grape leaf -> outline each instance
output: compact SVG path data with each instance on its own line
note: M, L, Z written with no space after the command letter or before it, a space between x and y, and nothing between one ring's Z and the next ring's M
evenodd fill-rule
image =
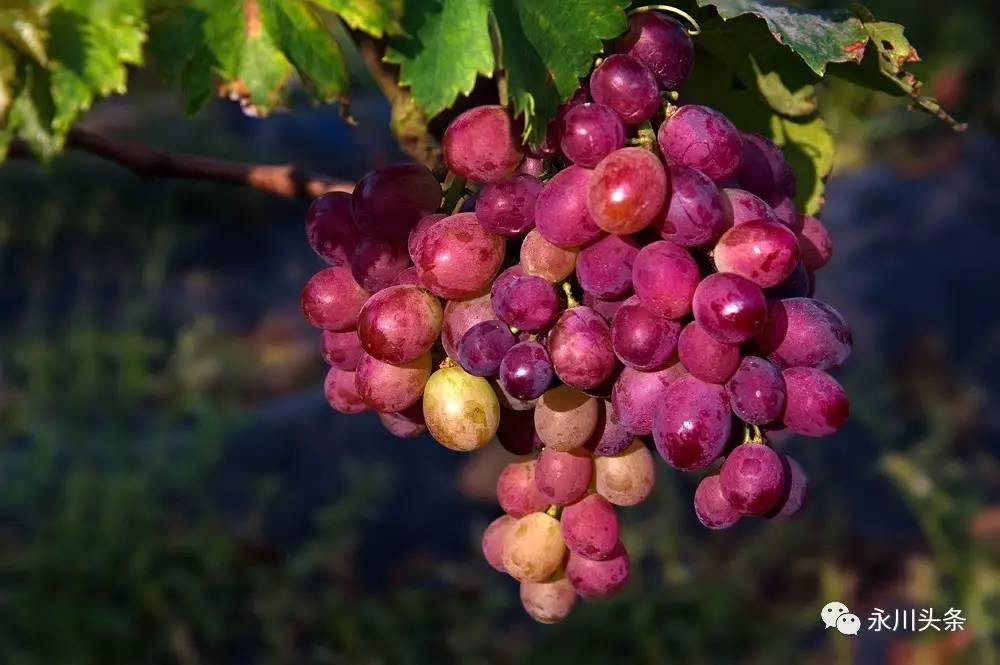
M6 119L6 124L3 134L3 146L4 152L11 137L16 136L23 140L32 152L44 159L48 159L62 147L62 137L53 131L53 120L55 112L50 91L50 79L48 71L33 61L22 61L21 66L20 79L23 83L12 103Z
M296 0L259 0L261 20L278 47L294 65L302 81L310 90L314 98L327 102L345 99L348 86L348 76L340 48L333 36L312 8Z
M311 0L315 5L334 12L340 16L351 28L363 31L380 39L385 34L394 35L404 33L400 20L403 15L404 4L403 0Z
M472 89L478 76L492 77L495 63L488 23L490 0L411 0L407 5L402 25L407 35L394 37L386 51L385 61L400 66L399 84L410 87L414 99L430 117L449 107L460 94L468 94Z
M48 2L44 2L37 0L8 0L0 12L0 36L10 43L16 49L32 56L38 63L43 64L47 61L46 44L48 40L48 34L45 24L45 16L50 7Z

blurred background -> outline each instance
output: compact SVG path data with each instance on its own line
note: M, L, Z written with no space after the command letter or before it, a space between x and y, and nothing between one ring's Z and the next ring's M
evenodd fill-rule
M143 179L94 157L67 153L48 166L10 159L0 172L0 664L230 663L605 663L988 664L1000 662L1000 287L996 192L1000 176L1000 78L997 4L989 0L926 3L868 0L876 16L901 23L926 59L916 67L929 90L971 128L959 135L896 100L832 84L822 102L840 149L822 217L835 238L835 260L820 272L817 296L842 311L855 329L856 352L840 376L853 397L852 421L835 438L784 442L810 475L813 501L802 518L783 524L748 521L718 534L701 528L690 509L695 480L661 466L655 496L623 514L626 543L636 562L627 592L612 600L583 602L561 626L537 626L520 609L516 583L488 568L478 549L482 529L499 513L492 487L507 455L496 446L472 457L451 453L427 437L401 441L384 432L374 414L346 417L331 411L323 397L318 339L297 308L300 287L321 265L303 238L305 204L223 185ZM88 128L166 148L248 161L293 162L349 180L402 156L388 132L389 107L357 66L352 128L332 109L296 108L263 120L246 118L235 104L220 100L197 117L185 117L175 89L135 76L128 97L103 101L87 117ZM867 617L877 607L891 615L909 609L962 610L965 631L869 631ZM818 611L834 599L845 602L866 624L857 638L823 630Z

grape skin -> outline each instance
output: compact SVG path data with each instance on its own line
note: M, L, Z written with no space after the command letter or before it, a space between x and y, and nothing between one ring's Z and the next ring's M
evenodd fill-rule
M502 545L507 533L517 519L509 514L504 514L492 521L484 531L482 538L482 549L485 560L496 570L502 573L506 572L504 568L502 556Z
M777 216L772 208L763 200L751 192L735 188L726 188L722 190L724 202L727 209L727 216L733 227L749 221L762 220L779 224L783 223Z
M655 483L655 468L652 456L642 441L636 437L625 451L617 455L594 457L595 491L613 505L622 506L632 506L642 502L651 494Z
M585 558L599 560L609 558L619 541L620 533L618 517L614 507L603 497L595 493L583 497L578 501L565 507L561 516L561 526L565 543L569 551Z
M569 451L584 445L595 432L599 418L599 402L594 398L567 386L558 386L544 393L536 407L534 417L536 433L546 447L559 451Z
M689 77L694 65L694 49L692 41L681 24L670 18L655 12L641 12L630 17L628 32L615 42L616 51L632 56L644 64L654 75L662 87L668 90L675 90Z
M412 406L398 412L379 412L378 417L385 428L396 437L403 438L414 438L426 432L426 426L424 422L422 411L416 403Z
M602 104L587 103L573 106L563 117L563 126L560 146L564 155L573 162L585 168L594 168L606 155L625 146L625 127L620 117L609 107Z
M641 62L630 56L621 54L614 54L606 58L593 72L590 79L590 91L594 100L611 108L628 124L639 124L651 118L659 108L659 93L656 78Z
M532 229L525 237L521 245L520 258L520 265L525 274L538 276L552 283L562 281L572 274L575 268L579 250L574 248L564 249L546 240L537 229Z
M503 180L514 172L523 157L513 124L503 106L491 105L474 107L462 113L447 128L442 139L443 159L452 172L471 181L487 183Z
M601 598L613 596L621 591L628 581L630 570L630 560L627 552L622 544L618 543L615 549L606 560L592 560L570 552L566 567L566 575L576 593L585 598Z
M766 322L767 306L763 293L757 285L742 276L729 273L714 273L700 282L693 296L692 305L695 319L704 330L720 342L732 344L740 344L760 334Z
M799 261L799 245L795 236L786 226L755 219L733 227L720 238L714 249L713 257L719 272L738 274L765 288L778 285L792 274Z
M552 624L563 620L571 613L576 601L577 595L565 574L560 573L555 575L548 581L539 582L523 581L520 585L520 599L525 610L530 617L542 624Z
M551 502L541 493L536 484L535 479L537 468L536 459L511 463L504 467L497 480L496 493L500 505L506 514L519 518L532 513L546 510Z
M496 316L492 308L489 293L474 298L463 300L449 300L444 309L441 339L445 351L449 357L458 361L458 346L462 338L469 329L478 323L489 320L495 320Z
M544 185L535 177L528 175L518 175L500 182L488 184L478 193L475 203L475 215L480 224L492 234L515 237L524 235L534 227L534 208L537 197Z
M321 329L342 332L354 328L361 309L370 294L355 281L349 269L343 266L332 266L313 275L306 284L301 295L301 307L307 321L312 325Z
M410 265L410 258L405 244L401 241L393 241L382 238L364 237L356 245L350 259L350 267L355 280L364 288L373 293L390 286L398 275Z
M361 235L356 227L351 209L351 194L344 192L328 192L315 199L307 211L305 228L307 240L311 248L324 260L331 265L340 266L347 265L355 246Z
M733 411L743 421L750 424L763 425L776 421L782 416L785 406L785 385L780 369L766 360L753 356L746 356L740 362L739 367L726 384L726 388Z
M580 251L576 261L576 274L581 287L586 292L600 299L616 299L627 296L632 290L632 272L634 260L640 250L638 244L630 238L614 235L609 235Z
M429 170L420 164L410 163L398 163L379 168L365 175L357 184L352 195L352 207L353 217L359 229L366 235L400 240L405 239L411 230L424 216L437 211L442 199L442 191L440 185Z
M525 275L521 275L501 286L499 281L495 282L491 296L494 310L502 321L517 329L532 332L544 330L552 324L561 309L559 297L551 283L540 277ZM514 266L520 271L520 266Z
M368 407L361 398L355 386L355 373L331 367L328 371L324 384L324 394L330 406L342 414L355 414L368 410Z
M433 223L415 240L413 257L422 285L437 296L450 299L466 299L485 292L502 264L505 252L505 244L502 237L488 232L479 224L474 213L459 213Z
M443 312L438 299L424 289L417 286L402 285L389 287L370 297L360 312L358 319L358 335L362 346L367 353L381 361L398 365L409 363L427 352L438 338L443 323Z
M343 332L338 332L323 330L321 334L321 354L325 362L331 366L341 370L354 371L363 352L356 330L350 330Z
M595 388L610 376L617 360L612 347L609 327L603 317L587 307L579 306L563 312L548 335L548 348L556 374L566 385L582 390Z
M551 504L564 505L575 502L585 494L590 484L593 472L593 465L589 451L582 448L566 451L558 451L546 447L539 455L535 471L535 483L539 491Z
M474 376L457 367L445 367L434 372L427 381L424 391L423 406L424 417L429 431L438 442L450 449L463 452L475 450L485 445L496 433L500 416L499 402L489 383L483 378Z
M503 389L513 397L520 400L534 400L541 396L552 382L554 372L552 363L548 353L542 345L534 341L518 342L508 350L501 362L499 373L499 382Z
M784 463L779 454L764 444L748 443L737 446L727 457L720 470L720 489L727 502L736 510L745 515L764 515L774 507L782 497L786 489L787 477Z
M662 123L657 133L658 143L668 163L688 166L702 172L716 182L725 181L736 172L742 157L742 142L738 131L724 115L705 106L690 104L681 107L671 116Z
M838 430L848 418L850 409L848 397L843 389L835 379L822 370L806 367L795 367L782 371L786 386L786 407L782 422L795 433L807 436L820 437L832 435Z
M587 201L588 187L593 171L574 165L559 172L547 182L535 203L535 221L537 230L548 242L565 249L570 249L585 246L605 235L588 210Z
M701 523L709 529L722 529L727 528L735 524L741 519L742 515L726 501L721 490L719 475L709 475L702 479L696 489L694 496L695 513Z
M601 400L597 424L593 435L585 446L596 456L611 456L623 452L631 443L633 437L619 420L613 404L607 400Z
M626 366L612 390L611 400L621 424L632 434L642 436L651 434L655 410L665 397L667 387L686 372L679 362L663 370L655 372L642 372Z
M586 198L587 209L597 226L607 232L621 235L634 233L648 226L662 209L670 188L667 172L657 157L649 151L636 147L629 147L615 151L603 159L594 170L587 185Z
M390 412L402 411L419 401L431 373L431 361L430 354L426 353L413 361L402 365L393 365L382 362L365 353L359 361L356 372L356 384L357 392L368 406L377 411Z
M788 484L787 495L783 500L778 502L769 517L773 519L790 519L799 514L808 501L809 496L808 479L800 464L785 454L784 459L787 466L788 476Z
M827 264L832 257L833 251L833 245L829 233L820 220L812 216L804 216L800 215L799 218L802 222L802 227L798 234L798 239L803 263L808 270L813 271L819 270Z
M511 526L504 539L502 549L504 569L518 581L542 582L548 579L559 569L565 554L565 548L558 520L544 513L536 512L520 518Z
M473 326L463 337L459 347L459 364L468 372L476 376L488 377L495 376L499 371L502 359L511 346L515 344L515 339L508 327L498 321L486 321Z
M781 368L800 366L828 370L838 367L846 361L852 350L852 333L845 320L833 307L812 298L790 298L770 302L767 324L756 340L756 344L761 353Z
M654 371L666 367L676 349L681 328L679 323L665 318L642 305L637 296L632 296L617 311L612 319L611 333L612 345L618 358L627 366L640 371Z
M691 375L708 383L722 384L730 378L740 365L741 351L738 345L719 342L705 331L696 321L692 321L681 331L677 346L680 361Z
M796 179L780 148L767 138L754 133L741 133L741 137L744 154L751 153L751 163L745 168L741 167L735 175L742 188L756 194L773 205L782 200L795 198L797 186Z
M657 450L667 463L680 470L693 471L706 467L722 454L730 435L731 427L731 414L728 396L722 386L706 383L688 374L676 380L667 388L662 401L654 415L652 431Z
M723 194L712 180L702 173L692 168L678 164L669 166L671 194L667 205L660 216L654 220L654 225L663 239L685 247L698 247L714 243L731 224Z
M657 241L643 247L636 257L633 267L633 284L637 295L643 305L669 319L678 319L688 314L691 310L694 295L701 279L699 268L690 253L681 246L666 241Z

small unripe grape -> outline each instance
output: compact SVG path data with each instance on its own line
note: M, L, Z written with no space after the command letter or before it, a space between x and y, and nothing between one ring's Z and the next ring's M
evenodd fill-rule
M577 595L564 573L558 573L550 580L542 582L535 582L527 581L521 582L520 591L520 596L523 607L530 617L543 624L552 624L563 620L569 615L576 602Z
M504 568L511 576L520 581L542 582L550 578L559 568L566 552L559 521L543 512L535 512L518 519L510 528L504 539L502 550Z
M525 274L539 276L553 283L560 282L573 273L579 251L575 248L565 249L551 243L543 237L537 229L532 229L525 237L520 249L520 265Z
M471 451L484 446L495 434L499 423L500 411L498 400L489 383L486 379L469 374L459 367L448 367L437 370L428 380L424 390L423 410L428 429L433 437L444 446L457 451Z
M555 450L568 451L585 444L595 431L599 415L599 404L598 400L568 386L559 386L544 393L535 409L535 425L538 436L546 446Z
M505 572L502 553L503 542L511 526L516 522L516 518L508 514L504 514L497 518L487 526L482 537L482 548L484 557L491 566L499 572Z
M613 504L621 506L631 506L640 503L650 495L655 483L655 469L652 455L640 439L635 439L625 451L617 455L597 457L594 460L595 466L596 492Z

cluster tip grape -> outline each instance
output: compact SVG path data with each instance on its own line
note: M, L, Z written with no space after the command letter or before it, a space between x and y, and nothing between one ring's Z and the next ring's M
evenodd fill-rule
M708 529L727 528L748 517L786 519L801 511L809 490L801 465L769 443L793 433L817 438L834 434L848 418L849 398L830 372L845 362L852 348L851 331L838 311L812 297L816 272L830 260L833 246L823 222L795 211L796 178L778 146L762 136L741 132L719 111L686 101L680 88L695 63L691 37L680 23L656 11L634 14L626 33L555 117L540 145L523 145L508 111L497 105L478 106L458 116L443 134L443 161L463 189L453 208L442 210L445 189L429 170L417 164L396 164L369 172L351 193L325 193L307 213L307 240L329 266L310 278L301 296L307 320L322 331L321 354L330 367L324 390L333 409L350 414L373 410L393 435L412 438L425 432L453 451L473 451L495 441L521 458L502 470L495 490L503 513L486 528L481 545L488 564L519 581L521 602L530 617L547 624L566 618L578 598L607 598L628 582L631 559L621 538L617 508L639 504L653 493L655 453L675 469L703 474L693 496L694 515Z

